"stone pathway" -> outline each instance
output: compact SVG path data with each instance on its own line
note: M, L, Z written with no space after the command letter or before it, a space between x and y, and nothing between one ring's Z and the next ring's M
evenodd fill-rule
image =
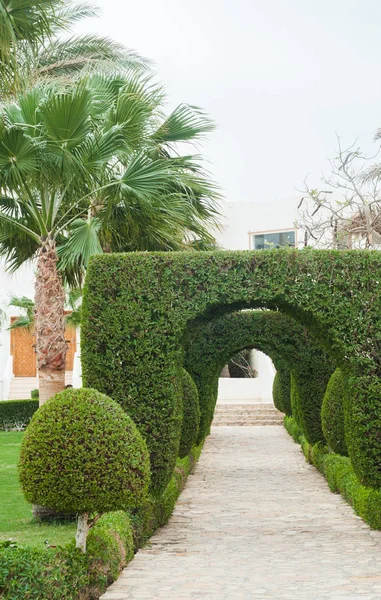
M174 599L179 600L282 600L381 600L381 533L371 531L338 496L330 492L324 479L314 468L306 463L299 448L281 427L215 427L207 441L194 475L190 476L168 525L157 532L147 547L139 551L135 558L103 596L102 600Z

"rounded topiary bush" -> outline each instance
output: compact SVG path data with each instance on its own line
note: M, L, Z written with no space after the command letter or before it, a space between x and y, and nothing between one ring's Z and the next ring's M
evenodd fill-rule
M81 513L104 512L137 507L145 497L149 480L150 465L145 443L132 420L116 402L94 389L66 389L44 404L34 415L23 438L19 466L20 483L26 499L31 503L38 504L59 510Z
M346 393L346 379L341 369L337 368L332 375L328 383L323 401L321 416L322 416L322 426L324 435L331 450L340 455L347 456L348 452L345 437L344 414L344 408L343 404Z
M200 419L200 412L197 387L189 373L185 369L181 369L181 375L183 395L183 416L179 455L182 458L188 455L193 445L196 441L199 429Z
M295 374L292 371L290 374L290 395L292 416L295 420L298 426L302 427L301 419L300 414L300 392Z
M288 369L281 368L283 370L277 370L276 374L274 378L272 391L273 393L273 401L276 408L281 412L291 417L292 412L291 408L290 387L290 373Z
M285 412L284 409L282 393L281 385L278 371L275 375L273 382L272 392L273 396L273 402L275 406L279 411L284 412Z

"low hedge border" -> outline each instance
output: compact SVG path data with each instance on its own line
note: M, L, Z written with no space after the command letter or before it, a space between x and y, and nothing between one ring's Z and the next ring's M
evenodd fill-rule
M0 401L0 430L8 430L15 429L22 430L28 425L33 415L37 410L39 406L39 401L31 399L21 399L23 400Z
M62 548L38 549L27 547L15 547L11 544L0 543L0 596L2 600L96 600L118 576L121 570L133 557L135 552L144 545L157 528L164 525L168 520L187 479L200 455L202 446L192 448L188 456L177 461L174 473L163 495L158 499L149 499L134 515L121 511L104 514L90 532L88 538L88 551L86 556L76 549L74 541Z
M284 421L284 426L296 443L300 443L304 454L307 461L314 466L323 474L327 481L330 490L335 493L340 493L343 498L353 509L355 513L359 516L373 529L381 530L381 491L363 486L357 478L352 466L349 458L329 451L328 448L319 442L314 445L309 444L303 435L301 428L298 426L294 418L285 416Z

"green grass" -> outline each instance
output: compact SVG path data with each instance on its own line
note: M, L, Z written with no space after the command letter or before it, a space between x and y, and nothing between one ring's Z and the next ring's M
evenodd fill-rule
M11 538L20 545L25 545L42 548L46 539L53 546L66 544L74 537L76 527L74 523L61 523L43 524L34 520L31 511L31 506L25 501L19 486L17 471L17 466L23 432L0 432L0 542Z

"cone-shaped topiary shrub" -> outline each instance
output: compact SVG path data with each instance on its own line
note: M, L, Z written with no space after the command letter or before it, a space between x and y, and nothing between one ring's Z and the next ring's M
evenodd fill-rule
M290 392L291 406L292 416L295 420L298 426L301 427L300 408L300 391L297 384L295 373L291 372L290 375Z
M54 509L79 513L77 537L77 546L85 551L87 534L90 527L89 514L106 512L139 507L146 495L149 478L150 466L146 445L132 420L116 402L94 389L66 389L47 402L35 413L23 439L19 465L20 483L26 499L30 502Z
M200 411L198 399L198 393L196 385L191 376L185 369L181 369L182 378L183 400L183 416L179 455L181 459L188 455L193 445L196 441L198 433L200 420Z
M284 413L289 416L291 415L290 383L290 373L288 369L282 368L282 371L278 370L274 378L272 391L273 395L273 401L275 406L279 411Z
M284 411L281 386L280 387L279 373L277 372L274 377L272 390L273 400L275 406L279 411L284 412Z
M343 405L346 392L346 379L341 369L337 368L332 375L327 386L323 401L322 410L322 428L329 447L336 453L344 456L348 455L347 447L345 439L344 412L344 407Z

